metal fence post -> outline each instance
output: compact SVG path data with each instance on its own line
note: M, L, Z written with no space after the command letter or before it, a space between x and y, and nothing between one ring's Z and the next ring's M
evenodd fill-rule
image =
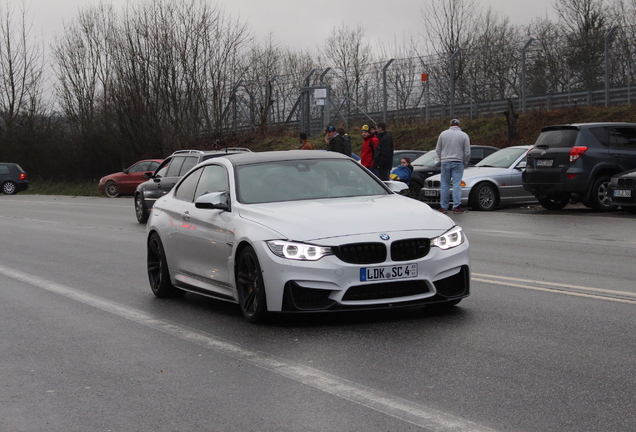
M521 88L522 110L522 114L527 112L526 102L527 96L527 92L526 71L527 73L526 64L526 54L527 50L532 43L536 39L530 38L523 47L521 51Z
M460 55L461 49L459 49L450 57L450 99L449 103L450 107L450 117L454 119L454 113L455 91L455 62L456 58Z
M389 66L393 63L395 59L390 59L385 65L382 70L383 76L383 121L386 122L387 118L388 101L387 80L387 70Z
M610 98L610 74L609 53L609 48L610 40L613 35L618 29L618 27L613 27L605 37L605 106L608 107Z

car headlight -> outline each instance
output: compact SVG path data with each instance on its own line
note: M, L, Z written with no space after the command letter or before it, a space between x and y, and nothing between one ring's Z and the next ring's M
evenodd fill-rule
M266 242L269 248L276 256L287 259L295 260L316 261L327 255L332 255L331 248L308 244L276 240Z
M460 226L456 226L451 229L442 235L435 238L431 239L431 246L438 247L443 250L451 249L460 245L464 242L465 237L462 230Z

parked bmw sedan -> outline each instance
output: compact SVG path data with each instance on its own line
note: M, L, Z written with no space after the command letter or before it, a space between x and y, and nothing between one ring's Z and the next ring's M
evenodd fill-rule
M615 175L612 178L607 189L608 204L611 205L621 206L623 210L625 210L631 213L636 213L636 169L632 169Z
M500 150L483 159L474 166L466 168L462 179L462 206L469 206L475 210L489 211L494 209L498 206L527 203L536 203L537 199L529 192L524 189L521 176L526 166L526 155L531 145L508 147ZM423 202L439 205L440 199L441 182L439 174L426 179L421 195Z
M409 190L403 182L382 182L349 157L333 152L286 151L227 155L202 162L187 173L170 192L156 201L147 224L147 270L152 292L160 298L182 295L191 292L237 303L248 322L259 322L270 312L308 312L371 309L424 305L453 306L469 294L469 244L461 228L450 219L421 202L399 195Z

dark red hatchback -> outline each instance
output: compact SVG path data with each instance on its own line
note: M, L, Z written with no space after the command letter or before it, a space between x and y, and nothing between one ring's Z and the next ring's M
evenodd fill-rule
M116 197L120 195L133 195L138 185L148 180L143 174L147 172L154 172L164 159L148 159L137 162L121 172L111 174L100 179L98 186L99 191L105 194L109 197Z

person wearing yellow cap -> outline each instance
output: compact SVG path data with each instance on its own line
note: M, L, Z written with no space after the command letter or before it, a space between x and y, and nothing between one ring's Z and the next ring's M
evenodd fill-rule
M363 166L367 168L376 175L378 174L374 166L373 161L373 156L374 152L377 147L379 142L377 137L371 131L371 127L367 125L362 125L361 131L363 142L361 148L360 161Z

